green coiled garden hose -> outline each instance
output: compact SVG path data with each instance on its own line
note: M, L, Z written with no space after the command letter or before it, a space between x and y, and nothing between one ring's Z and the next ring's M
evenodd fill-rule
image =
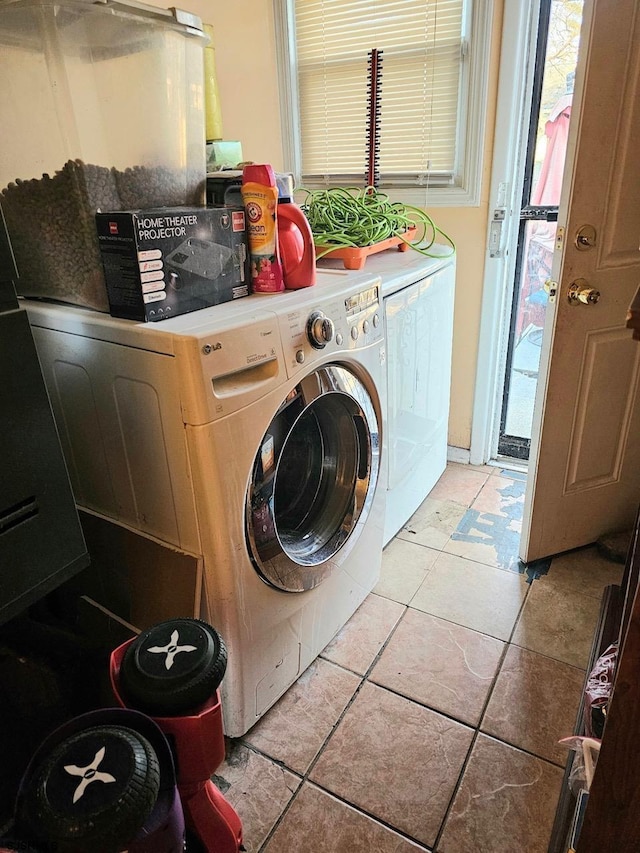
M338 187L319 190L298 189L306 195L301 207L310 223L315 245L321 248L316 257L320 258L339 247L363 248L393 237L397 237L419 253L430 257L437 256L430 250L440 234L451 247L451 254L455 254L455 244L447 234L437 227L429 215L423 209L397 202L392 203L387 195L370 186L364 189ZM405 238L406 232L415 225L417 230L410 240Z

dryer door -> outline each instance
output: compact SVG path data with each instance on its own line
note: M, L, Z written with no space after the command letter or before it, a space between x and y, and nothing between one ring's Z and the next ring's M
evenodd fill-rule
M264 436L255 460L246 502L246 526L249 548L255 566L264 581L281 590L299 592L314 588L326 578L336 564L332 559L365 523L378 479L379 463L379 424L371 397L360 379L346 367L330 364L306 376L284 400Z

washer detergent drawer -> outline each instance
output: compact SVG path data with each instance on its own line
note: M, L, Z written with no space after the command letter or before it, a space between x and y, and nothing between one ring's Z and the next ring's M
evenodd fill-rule
M182 394L181 404L185 423L199 425L224 417L255 403L275 388L279 387L286 378L277 318L269 312L259 311L249 317L237 316L224 323L219 323L194 330L194 335L177 337L175 341L176 354L180 363L186 393Z

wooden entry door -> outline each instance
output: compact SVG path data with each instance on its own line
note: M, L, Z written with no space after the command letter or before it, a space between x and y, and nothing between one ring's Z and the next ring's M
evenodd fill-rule
M626 314L640 280L640 5L632 0L586 0L559 223L564 229L562 244L556 247L553 272L558 285L554 310L549 311L542 351L520 556L525 562L594 542L603 533L632 526L640 495L640 406L639 402L640 350L625 325ZM583 298L568 300L572 284Z

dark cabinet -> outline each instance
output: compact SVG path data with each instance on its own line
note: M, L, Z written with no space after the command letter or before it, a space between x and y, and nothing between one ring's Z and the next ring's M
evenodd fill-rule
M0 624L7 621L87 565L89 561L61 448L26 311L19 306L11 280L15 275L10 248L7 241L0 211L0 436L2 451L0 473Z

